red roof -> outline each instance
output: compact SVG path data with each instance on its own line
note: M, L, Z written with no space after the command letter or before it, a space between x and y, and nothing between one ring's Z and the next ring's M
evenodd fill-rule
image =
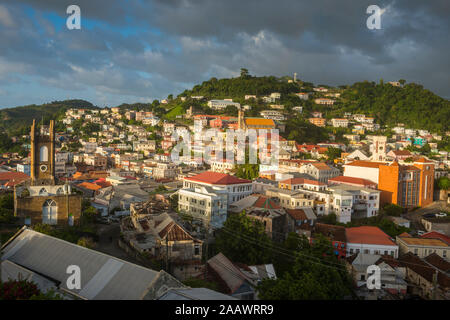
M31 178L29 176L22 172L0 172L0 184L4 185L13 186L22 182Z
M372 226L362 226L358 227L346 228L346 235L348 243L373 244L393 246L397 246L396 245L387 234L383 232L380 228Z
M339 176L329 179L328 178L329 183L335 182L336 183L352 184L364 186L374 186L377 184L376 183L370 180L365 179L361 178L352 177L344 176Z
M281 183L293 185L301 184L318 185L325 185L327 184L318 181L302 178L291 178L289 179L288 179L281 181Z
M379 162L368 161L360 160L356 160L345 165L348 166L355 166L371 168L378 168L382 165L385 165L385 163Z
M280 209L281 207L276 203L268 197L262 196L260 196L255 202L253 205L253 207L269 209Z
M225 174L211 171L207 171L191 177L188 177L184 179L186 180L204 183L208 184L225 185L251 183L251 181L250 180L242 179L236 177L228 174Z
M426 233L419 237L423 238L440 239L445 242L449 245L450 245L450 237L446 235L435 231L431 231L431 232Z

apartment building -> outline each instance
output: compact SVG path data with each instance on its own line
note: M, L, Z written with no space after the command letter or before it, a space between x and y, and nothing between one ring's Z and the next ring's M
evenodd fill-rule
M281 121L285 120L286 118L282 112L275 110L265 110L260 112L261 116L266 119L270 119L274 120Z
M134 141L133 144L133 151L135 151L154 152L156 149L156 144L155 140L145 140L143 141Z
M173 163L166 162L160 163L157 163L156 167L153 170L153 177L156 179L171 179L176 177L178 172L178 167L177 165Z
M303 208L307 207L312 208L314 207L314 197L310 195L303 193L299 191L293 191L286 189L274 188L270 188L265 191L265 195L269 197L276 198L279 200L279 205L284 208L289 209L296 209Z
M228 100L210 100L209 102L208 100L208 105L211 109L220 110L224 109L228 106L234 106L239 109L240 107L240 103L238 103Z
M333 167L321 162L312 162L304 165L300 168L300 173L305 173L313 177L318 181L320 182L327 183L329 178L333 178L340 175L340 173L339 169Z
M228 201L228 205L243 198L251 194L252 192L252 181L244 179L241 179L231 175L210 171L206 171L191 177L184 178L183 183L183 188L193 188L196 186L208 186L215 190L222 190L226 192Z
M222 173L228 173L232 172L235 168L235 165L233 160L228 161L227 159L222 159L224 160L219 160L211 161L211 171Z
M308 121L314 125L320 127L325 127L326 125L326 119L324 118L319 118L313 117L315 118L309 118Z
M404 233L396 237L396 241L399 246L400 254L405 254L409 252L421 258L424 258L433 253L434 253L445 259L450 260L450 248L449 244L438 238L416 238L409 235L409 234Z
M108 158L99 154L95 153L97 154L90 155L86 154L84 157L84 162L88 165L90 165L96 167L100 167L104 170L107 166L107 162Z
M347 257L356 253L360 253L376 255L390 255L398 259L399 249L397 244L385 233L377 227L371 226L362 226L360 227L346 228L347 250Z
M321 105L333 105L335 101L333 99L323 98L319 98L314 100L315 103Z
M178 208L180 212L191 216L202 225L208 227L210 226L214 228L221 228L225 222L227 217L228 197L226 190L216 189L210 186L202 185L191 185L193 186L181 188L178 192Z
M333 127L342 127L347 128L349 123L348 119L344 118L334 118L331 120L332 122Z
M376 216L379 212L380 206L380 197L381 191L374 189L367 188L341 184L339 185L329 186L328 190L332 192L335 201L334 205L336 209L340 209L340 205L347 199L351 199L351 214L353 218L364 218ZM340 204L336 203L340 198Z
M434 164L422 157L418 159L411 165L401 165L395 161L391 163L364 161L357 160L345 165L344 166L344 176L368 179L378 184L378 189L382 191L381 196L381 205L388 203L392 203L405 207L410 207L425 206L433 202L432 198L434 183Z

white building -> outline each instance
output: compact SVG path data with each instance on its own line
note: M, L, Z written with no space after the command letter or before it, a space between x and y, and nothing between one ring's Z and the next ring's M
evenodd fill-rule
M243 198L251 194L252 192L252 182L249 180L241 179L231 175L211 171L207 171L191 177L186 177L183 182L183 188L193 188L196 186L208 186L213 188L213 190L225 190L228 197L228 205Z
M347 128L349 123L348 119L342 118L334 118L331 120L332 122L333 127L343 127Z
M346 228L347 248L347 256L349 256L359 252L367 254L384 255L390 255L398 259L399 248L392 238L377 227L371 226L362 226L360 227Z
M183 188L178 191L178 208L180 212L187 214L200 221L202 225L209 227L210 226L214 228L221 228L226 220L228 207L228 198L226 190L216 190L208 186L192 186L194 187Z
M217 110L221 110L226 108L228 106L234 106L239 109L240 107L240 103L238 103L226 100L212 100L208 101L208 106L213 109Z

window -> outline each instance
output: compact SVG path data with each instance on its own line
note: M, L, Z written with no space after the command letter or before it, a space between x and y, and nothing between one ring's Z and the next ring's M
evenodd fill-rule
M45 162L48 161L48 147L44 145L40 149L40 156L39 158L41 162Z
M54 225L57 224L57 205L55 201L50 199L49 199L44 202L42 209L42 223L46 224L50 224Z
M47 190L45 188L41 188L39 192L39 194L40 196L45 195L47 195Z
M199 255L200 253L200 249L199 245L195 245L194 248L194 255Z

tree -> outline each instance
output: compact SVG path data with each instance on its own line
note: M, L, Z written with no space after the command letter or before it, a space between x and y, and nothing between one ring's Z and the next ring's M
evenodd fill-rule
M387 204L383 209L386 214L390 216L399 216L403 213L403 209L402 207L395 204Z
M272 254L271 249L271 240L267 234L266 234L264 225L259 221L248 217L244 212L240 214L233 214L229 215L222 229L219 230L216 239L216 246L217 252L221 252L233 262L238 262L250 265L270 263Z
M342 150L339 148L332 147L328 147L326 153L327 158L332 161L338 158L340 158Z
M248 69L244 68L241 68L240 71L240 77L243 78L247 78L249 76L249 72Z
M51 289L44 293L40 291L37 285L33 282L19 279L20 280L10 280L6 282L0 282L0 300L60 300L63 298L55 292L55 290Z
M236 165L235 174L235 176L240 178L243 179L253 180L259 177L259 165L257 164L253 164L245 163L247 164L242 164Z
M92 249L96 247L96 243L94 242L92 238L88 237L82 237L77 241L77 245L82 246L87 248Z
M406 80L402 79L398 80L398 82L403 86L406 82Z
M89 205L86 209L83 210L81 214L80 221L81 225L85 225L93 223L98 215L98 210L94 207Z
M261 299L274 300L320 300L324 299L331 300L342 299L351 294L351 281L343 263L338 260L334 254L330 241L320 235L311 246L305 238L299 242L302 246L296 255L294 255L291 270L285 273L276 280L263 280L257 289Z
M438 188L441 190L450 190L450 179L447 177L443 176L438 179Z

